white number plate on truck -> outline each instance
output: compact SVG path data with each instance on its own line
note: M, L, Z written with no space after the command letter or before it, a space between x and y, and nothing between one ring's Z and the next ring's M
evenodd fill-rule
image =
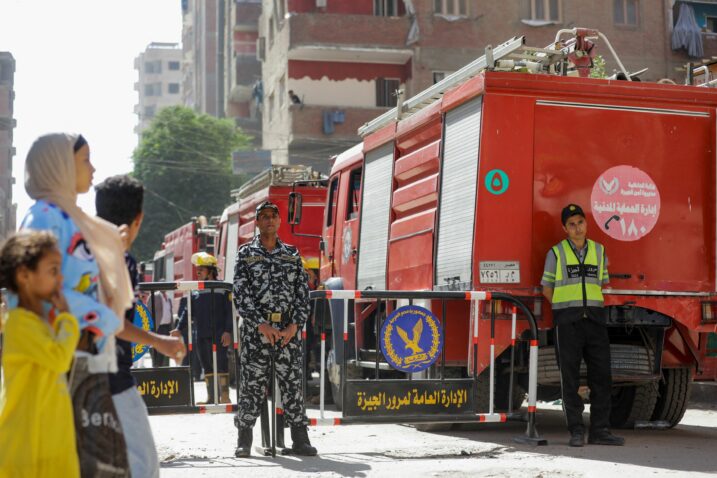
M479 267L480 283L484 284L489 283L520 283L520 266L518 261L481 261Z

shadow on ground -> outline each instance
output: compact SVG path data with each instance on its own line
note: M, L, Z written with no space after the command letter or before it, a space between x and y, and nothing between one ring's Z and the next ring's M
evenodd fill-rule
M626 445L622 447L587 445L582 448L573 448L568 446L568 435L562 410L544 410L539 412L537 428L540 435L548 440L548 445L535 447L516 444L512 439L525 433L525 426L519 423L499 424L462 424L447 432L441 432L437 434L459 437L478 442L490 442L504 446L504 454L516 451L529 452L557 457L568 457L622 464L651 467L684 472L717 473L717 461L708 459L707 443L717 443L717 423L708 424L704 426L680 425L668 430L617 430L613 432L626 438ZM584 422L590 423L587 413Z

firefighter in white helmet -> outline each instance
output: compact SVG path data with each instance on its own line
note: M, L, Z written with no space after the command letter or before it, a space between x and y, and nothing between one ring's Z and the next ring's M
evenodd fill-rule
M233 328L232 319L232 306L229 291L218 289L206 289L192 292L192 327L197 331L197 348L201 365L204 370L208 396L208 403L214 402L214 374L217 374L219 393L220 391L219 403L230 403L227 347L231 346L231 340ZM217 261L214 256L205 252L199 252L192 255L191 260L196 269L197 281L216 281L218 276ZM176 329L170 333L174 336L180 336L188 328L188 310L185 297L181 301L179 307L179 321ZM214 370L212 351L213 345L216 345L217 370Z

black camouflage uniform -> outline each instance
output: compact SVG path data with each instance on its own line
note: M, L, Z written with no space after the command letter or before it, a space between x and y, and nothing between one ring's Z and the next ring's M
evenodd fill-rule
M237 253L234 280L234 298L237 311L243 320L241 325L240 380L238 410L235 422L238 427L252 429L260 413L260 409L270 377L270 345L263 342L258 327L262 322L270 323L274 328L281 330L295 322L299 334L309 316L309 298L308 277L304 269L297 249L277 239L277 246L271 252L264 249L258 235L251 242L242 246ZM305 411L302 387L301 342L295 337L284 347L277 343L275 364L286 424L292 427L305 427L309 424ZM270 313L281 313L281 322L270 322Z

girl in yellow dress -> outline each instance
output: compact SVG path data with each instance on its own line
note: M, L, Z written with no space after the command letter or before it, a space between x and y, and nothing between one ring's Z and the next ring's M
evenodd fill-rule
M69 313L67 303L62 293L61 255L54 235L48 231L24 231L8 239L0 250L0 285L17 294L19 307L11 309L3 326L4 344L2 362L4 377L0 394L0 478L33 477L79 477L79 469L72 406L66 378L79 337L78 320Z

